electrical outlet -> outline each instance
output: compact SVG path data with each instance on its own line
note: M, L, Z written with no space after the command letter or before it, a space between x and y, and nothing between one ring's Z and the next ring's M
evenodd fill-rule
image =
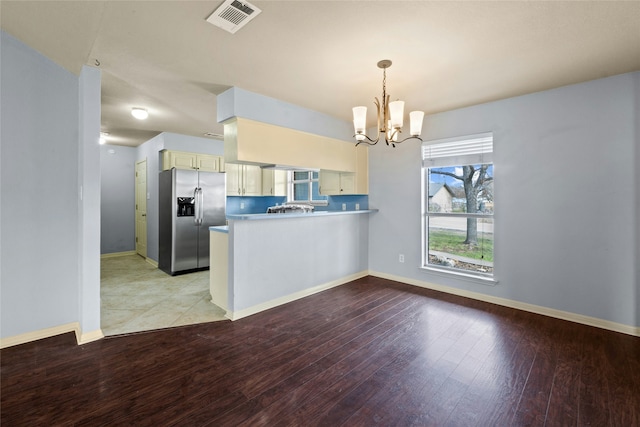
M344 202L342 205L342 210L345 211L346 211L346 205Z
M355 210L359 210L360 208L360 207L359 203L356 203L355 206Z
M240 209L243 210L245 206L244 202L241 202L240 205Z
M400 263L404 263L405 259L404 258L404 254L399 254L399 261Z

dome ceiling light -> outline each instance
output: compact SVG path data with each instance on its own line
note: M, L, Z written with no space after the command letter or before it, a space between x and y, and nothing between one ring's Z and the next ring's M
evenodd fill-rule
M147 119L149 115L147 110L142 108L132 108L131 113L133 117L139 120L143 120Z

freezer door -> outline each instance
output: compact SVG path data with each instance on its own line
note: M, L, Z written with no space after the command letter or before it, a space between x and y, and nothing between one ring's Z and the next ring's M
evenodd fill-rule
M198 228L196 225L197 216L178 216L178 198L195 198L198 185L198 172L196 171L173 169L173 190L172 211L171 213L173 222L172 251L171 273L198 268L198 247L197 243L198 235Z
M204 268L209 267L210 263L209 256L209 227L226 224L226 173L199 172L199 186L201 193L199 200L203 203L198 212L201 212L201 223L198 234L198 268Z

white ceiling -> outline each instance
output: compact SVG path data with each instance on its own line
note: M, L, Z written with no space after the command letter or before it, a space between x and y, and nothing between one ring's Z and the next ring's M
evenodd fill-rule
M627 72L640 70L640 1L518 1L504 2L468 1L250 1L263 12L234 35L204 21L224 1L27 1L0 1L1 28L77 75L84 64L102 69L102 130L110 133L110 143L135 146L164 131L199 136L207 132L222 134L222 126L216 122L216 96L232 85L351 121L351 106L369 105L369 124L374 122L373 96L381 97L382 71L375 66L380 59L392 59L393 65L387 72L387 89L394 99L406 100L406 108L433 113ZM129 114L133 106L148 108L150 118L139 122Z

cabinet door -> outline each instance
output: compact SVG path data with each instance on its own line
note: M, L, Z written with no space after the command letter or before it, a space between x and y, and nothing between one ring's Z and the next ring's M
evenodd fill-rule
M266 169L262 171L262 196L286 196L287 175L287 171L281 170Z
M197 168L196 160L196 155L192 153L170 152L170 157L171 167L174 167L178 169L188 169L192 170Z
M332 171L321 170L319 174L319 190L320 194L325 195L340 195L340 173Z
M219 157L212 155L205 155L199 154L196 159L197 163L197 168L202 171L215 172L219 172Z
M227 196L242 196L241 180L241 176L242 166L237 164L227 163L225 165L226 172L226 176Z
M356 173L340 173L340 194L345 195L356 194Z
M273 186L274 190L273 195L276 196L287 196L287 171L281 170L274 170L274 181Z
M274 195L275 170L270 169L262 170L262 195L266 196L270 196Z
M243 188L242 195L251 196L262 196L262 170L259 166L247 165L243 165L242 167L244 170L242 188Z

